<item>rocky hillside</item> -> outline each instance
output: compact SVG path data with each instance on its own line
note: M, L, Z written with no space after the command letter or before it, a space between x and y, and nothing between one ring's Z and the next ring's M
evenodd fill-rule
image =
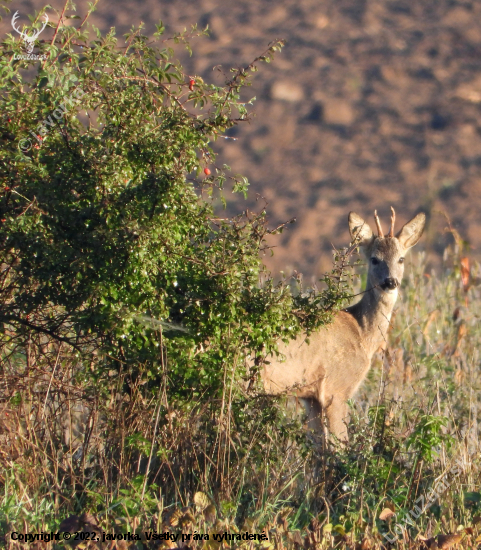
M101 1L92 21L104 30L116 25L119 35L142 20L149 32L160 18L171 33L195 23L210 26L211 36L194 41L194 56L184 58L189 71L211 82L223 77L211 68L222 63L225 69L249 63L275 37L288 41L283 53L256 75L250 96L256 96L256 117L230 134L237 140L222 140L217 146L221 160L251 180L251 198L247 203L235 197L229 203L230 212L259 207L255 202L256 192L267 200L272 224L294 217L298 220L278 239L275 257L266 260L274 271L298 269L311 278L329 266L331 244L342 245L348 241L347 214L352 209L372 220L372 211L377 207L387 227L390 204L396 207L400 224L421 208L430 214L431 221L425 244L429 250L440 253L450 237L443 233L445 219L440 210L448 213L455 227L473 245L472 257L479 257L481 189L481 1L429 0L414 2L407 0L233 0ZM11 8L25 14L43 5L42 1L14 1ZM1 24L2 34L11 30L8 17Z

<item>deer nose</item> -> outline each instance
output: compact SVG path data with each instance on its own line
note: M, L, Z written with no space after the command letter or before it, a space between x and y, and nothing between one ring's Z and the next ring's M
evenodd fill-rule
M398 280L394 278L386 278L383 285L382 285L384 289L386 289L393 290L399 286Z

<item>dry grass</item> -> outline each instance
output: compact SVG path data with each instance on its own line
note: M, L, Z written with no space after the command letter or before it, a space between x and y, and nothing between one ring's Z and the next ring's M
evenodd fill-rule
M478 408L480 386L479 351L481 345L479 266L469 266L456 249L445 253L445 265L440 272L425 273L423 255L414 256L395 314L387 352L377 357L370 375L352 405L351 443L321 456L308 444L297 418L291 418L282 404L261 396L242 399L236 391L235 365L225 366L225 389L222 403L196 396L180 409L170 399L166 380L168 365L166 357L154 391L147 391L149 376L140 374L132 381L130 372L112 372L97 383L91 375L93 363L103 360L94 354L84 363L65 344L51 341L43 336L31 337L27 346L21 346L15 334L4 334L0 404L0 480L3 490L0 507L0 521L4 532L38 532L62 529L142 533L153 529L175 533L210 533L210 541L142 542L149 547L213 547L313 548L349 547L364 550L392 543L401 547L447 548L456 543L475 548L481 509ZM213 541L212 533L268 532L270 541ZM7 533L8 546L19 549L22 545L11 542ZM421 513L421 502L431 505ZM117 541L108 547L126 547ZM242 434L236 427L248 427Z

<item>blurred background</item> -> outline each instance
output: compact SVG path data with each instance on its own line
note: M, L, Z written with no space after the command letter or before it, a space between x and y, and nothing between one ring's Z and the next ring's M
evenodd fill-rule
M248 199L227 193L228 215L248 209L260 210L267 201L270 227L295 217L297 221L273 242L275 255L264 259L275 276L282 270L289 274L295 269L303 273L307 283L317 279L330 266L332 245L341 246L348 243L347 216L352 209L373 224L373 210L377 208L387 233L391 204L398 213L397 229L421 209L428 214L429 226L422 243L433 266L453 238L446 230L448 215L453 226L470 245L473 259L479 259L481 178L481 1L427 0L417 3L407 0L179 0L163 1L101 0L90 20L104 32L115 25L119 38L134 25L144 22L147 34L154 32L160 18L166 26L166 37L196 23L201 27L209 24L210 36L192 40L192 57L181 46L175 47L186 69L206 81L221 84L225 76L212 68L221 64L224 71L248 64L276 38L286 39L286 47L271 65L262 65L244 99L256 97L253 120L228 131L235 140L219 140L214 149L219 153L217 165L229 164L234 172L247 176L251 183ZM20 10L20 24L28 22L27 16L45 5L45 1L14 0L0 25L1 36L13 31L9 22L14 11ZM77 2L77 14L86 14L87 1ZM52 7L61 8L63 1L51 0ZM48 28L41 37L46 38L54 32ZM51 20L59 19L51 11Z

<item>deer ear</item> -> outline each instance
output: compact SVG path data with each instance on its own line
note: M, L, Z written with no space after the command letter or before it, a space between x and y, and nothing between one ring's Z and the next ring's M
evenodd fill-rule
M364 247L368 246L373 242L374 238L373 233L368 223L364 221L361 217L354 212L350 212L348 220L351 239L356 242L359 246Z
M413 247L419 240L422 235L424 229L426 218L425 213L418 213L412 220L405 224L396 236L402 246L406 249Z

